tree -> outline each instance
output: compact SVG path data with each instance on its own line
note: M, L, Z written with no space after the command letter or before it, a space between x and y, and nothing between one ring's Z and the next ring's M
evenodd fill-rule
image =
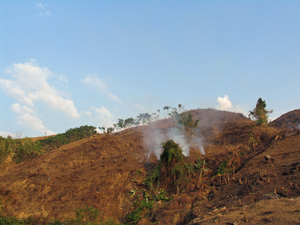
M163 110L167 110L167 116L169 114L168 111L171 107L169 106L164 106Z
M134 125L134 119L130 117L130 118L125 119L125 127L128 127Z
M257 101L256 107L251 111L249 113L249 117L251 117L255 119L259 125L263 124L267 124L268 122L268 118L269 114L273 112L273 110L267 110L266 107L267 106L265 101L262 100L262 98L259 98Z
M121 128L121 129L124 128L125 124L124 119L120 119L122 118L118 119L118 121L117 126Z
M176 115L178 115L177 109L174 107L169 107L173 110L169 113L167 114L171 117L175 117L174 116L176 117Z
M199 121L200 120L195 120L193 119L193 115L189 112L190 113L185 112L184 113L178 114L176 114L176 118L178 122L178 124L182 125L182 129L183 128L186 135L186 140L187 138L188 143L190 143L191 139L194 134L194 130L197 128Z
M172 140L170 140L165 143L162 143L163 151L160 157L160 162L155 168L152 174L145 181L145 185L149 188L153 188L153 184L155 186L159 185L160 188L165 188L168 192L180 194L180 191L187 190L191 187L192 184L191 179L193 175L194 167L193 165L188 163L182 153L182 150L177 143Z
M182 104L178 104L179 112L180 114L181 112Z
M101 127L99 127L99 130L102 130L103 133L105 133L105 126Z
M114 132L114 127L108 127L107 130L108 135L109 134Z
M151 114L147 113L139 113L141 114L137 116L136 124L140 124L138 123L142 122L142 124L146 124L144 123L151 121L152 117Z

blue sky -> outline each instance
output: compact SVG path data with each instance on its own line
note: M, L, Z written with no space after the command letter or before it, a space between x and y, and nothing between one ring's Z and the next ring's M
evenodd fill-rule
M270 117L274 119L286 112L299 108L300 88L300 1L95 1L13 1L0 0L0 99L1 105L0 136L22 132L23 136L40 136L45 134L62 133L68 129L82 125L110 126L120 118L136 117L139 113L155 112L167 105L176 107L180 102L186 109L213 108L246 113L255 107L256 101L260 97L267 102L267 108L275 110Z

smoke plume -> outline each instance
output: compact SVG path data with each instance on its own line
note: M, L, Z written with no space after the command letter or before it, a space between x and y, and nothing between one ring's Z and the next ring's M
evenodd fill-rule
M163 150L162 145L163 142L167 142L168 140L172 140L179 145L183 152L182 152L184 156L189 157L190 155L190 149L191 147L195 148L199 150L201 154L205 154L203 145L204 141L200 134L199 129L194 129L193 132L195 134L190 137L190 143L188 142L188 138L185 132L183 125L178 123L178 118L174 117L172 118L176 120L176 127L173 127L163 132L163 129L157 128L152 126L147 129L145 129L143 133L144 137L143 141L146 148L148 150L146 154L147 159L149 159L150 155L153 154L155 155L157 159L160 159L160 156Z

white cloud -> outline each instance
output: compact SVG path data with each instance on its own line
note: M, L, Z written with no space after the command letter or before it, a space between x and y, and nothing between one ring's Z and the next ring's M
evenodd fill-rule
M219 107L217 107L221 110L228 110L232 108L232 104L227 95L225 95L224 98L220 97L218 97L218 98Z
M45 131L47 135L51 135L56 134L56 133L46 128L43 124L42 120L41 120L35 116L33 116L27 113L19 117L17 117L18 122L17 123L19 124L40 132L44 134Z
M59 78L58 79L61 81L67 82L68 80L61 75L57 77Z
M111 98L115 101L121 102L121 100L114 95L109 92L108 93L109 88L107 84L96 76L88 76L86 79L82 80L81 81L89 86L97 89L101 92L105 94Z
M17 119L19 124L38 131L43 132L47 131L47 129L49 133L50 132L55 133L51 131L50 131L44 126L42 121L38 118L27 113L28 114L21 115L23 116L17 117Z
M90 108L96 113L95 117L93 117L93 119L97 124L99 126L103 126L103 125L107 127L113 126L113 120L112 122L113 117L114 117L112 113L104 107L98 108L94 107Z
M93 107L91 107L92 112L88 111L84 111L79 114L84 115L85 115L90 119L91 119L96 126L101 126L109 127L113 126L113 119L114 117L112 113L104 107L99 108ZM97 127L98 132L100 132L100 131Z
M41 3L37 3L36 6L36 8L40 11L42 12L38 13L38 16L50 17L51 15L51 13L46 9L46 5L45 5Z
M5 92L10 96L14 98L21 103L23 103L27 105L28 106L34 106L34 104L33 100L28 97L25 91L21 89L20 85L19 85L15 82L11 80L7 80L3 79L0 78L0 86L4 92Z
M5 137L5 138L12 135L11 134L10 132L0 131L0 136Z
M50 130L47 130L45 131L47 136L56 134L58 134Z
M148 108L138 104L133 105L140 110L143 111L147 111Z
M90 118L92 118L92 113L89 111L83 111L85 112L81 112L81 114L86 115Z
M246 106L241 106L239 105L233 106L231 101L230 101L228 96L226 95L224 95L224 98L220 97L218 97L218 100L217 98L219 104L217 108L221 110L224 110L234 112L239 112L245 114L243 115L247 115L247 113Z
M51 14L47 9L46 12L41 13L37 14L40 16L49 17L51 16Z
M96 113L104 116L109 118L113 118L113 116L110 112L109 110L108 110L104 107L98 108L92 107L92 108Z
M11 110L16 113L19 114L30 113L34 113L33 109L29 107L26 106L22 106L17 103L15 103L11 106Z
M44 9L44 5L42 3L38 3L35 5L39 8L40 8Z
M14 64L12 67L6 70L6 73L10 74L13 80L3 79L0 78L0 85L3 91L7 93L10 96L15 98L19 103L23 103L28 107L34 107L35 101L39 101L43 102L49 106L50 108L59 110L64 112L72 118L78 118L80 117L72 101L61 96L60 92L48 83L47 79L53 75L51 71L44 67L39 67L33 59L30 62Z

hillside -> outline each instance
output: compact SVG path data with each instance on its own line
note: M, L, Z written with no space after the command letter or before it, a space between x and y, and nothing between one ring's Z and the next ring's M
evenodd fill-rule
M272 125L278 128L283 129L300 129L300 110L298 109L297 109L284 114L272 122Z
M153 208L144 213L138 224L149 224L154 221L160 224L213 224L217 222L223 224L246 223L257 224L268 223L279 224L300 222L299 200L300 160L300 139L299 130L287 131L283 129L289 127L285 120L274 121L275 127L259 127L253 122L236 113L207 109L191 110L193 117L200 120L195 137L200 141L198 146L192 144L187 161L193 163L200 158L205 160L208 171L199 181L195 181L194 189L171 195L172 200L164 202L157 201ZM2 215L8 216L12 215L18 218L34 217L43 220L52 221L56 219L65 220L74 218L76 208L87 206L91 206L103 212L102 217L115 219L122 222L132 210L134 199L130 194L133 190L142 190L144 180L158 163L156 155L157 151L157 145L176 123L171 118L154 122L146 126L135 127L109 135L100 135L68 144L47 153L27 162L12 166L0 176L0 192ZM232 165L227 172L217 175L225 161ZM199 144L204 148L205 155L200 153Z

